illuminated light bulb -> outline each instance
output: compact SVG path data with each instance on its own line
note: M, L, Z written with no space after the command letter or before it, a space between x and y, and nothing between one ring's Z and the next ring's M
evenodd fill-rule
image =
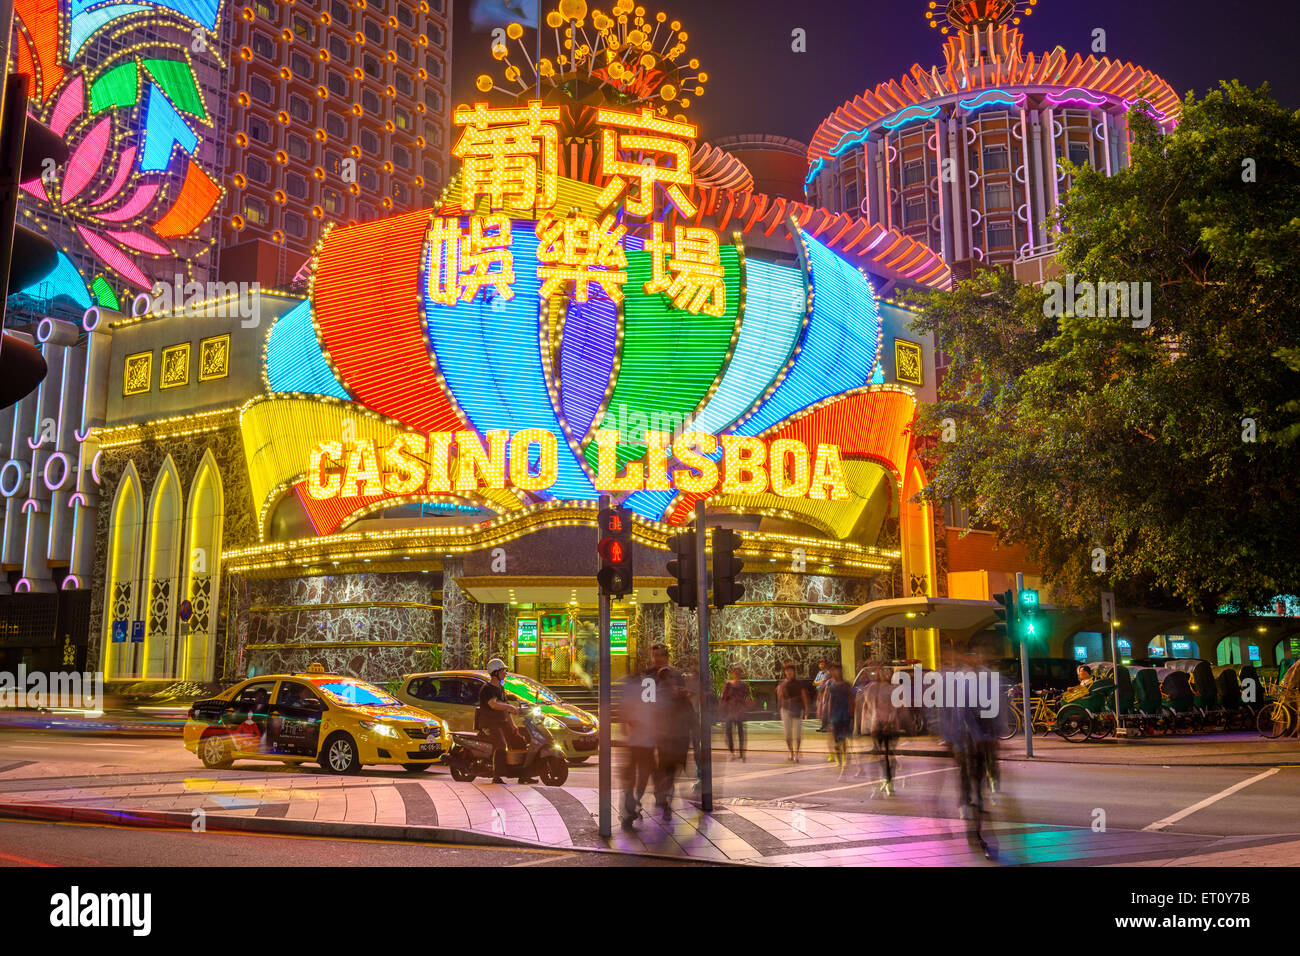
M667 102L671 102L675 99L677 92L676 88L671 84L665 84L660 87L659 94L661 98Z
M697 75L697 80L701 83L706 83L709 79L709 74L703 71L699 71Z
M517 40L521 38L523 34L523 28L521 24L517 23L510 23L506 28L507 37L514 40Z
M546 21L547 25L553 29L557 29L564 24L564 16L558 11L552 11L547 14Z
M479 91L483 92L487 92L491 90L493 86L493 78L487 74L480 74L476 81L476 86Z
M694 95L699 96L703 95L705 89L701 86L696 86L694 90Z
M493 45L491 49L492 56L498 60L504 60L508 54L507 48L505 44L500 42Z

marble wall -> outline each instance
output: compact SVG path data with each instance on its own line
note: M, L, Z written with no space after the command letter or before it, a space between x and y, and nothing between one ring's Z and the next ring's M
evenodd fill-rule
M307 577L240 580L235 590L241 618L245 621L230 649L230 673L238 675L303 671L314 662L328 670L380 683L430 666L430 646L442 642L443 625L439 602L440 579L437 574L407 573L356 573Z

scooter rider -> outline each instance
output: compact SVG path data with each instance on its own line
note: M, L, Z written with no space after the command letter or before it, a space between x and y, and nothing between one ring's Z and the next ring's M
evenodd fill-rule
M494 745L494 776L492 782L496 784L504 784L503 776L508 772L507 751L513 747L521 747L522 743L510 719L510 714L522 714L522 708L507 702L503 684L507 668L506 663L497 657L488 662L487 668L491 678L480 693L477 715L478 728L481 734L491 740ZM524 784L535 782L533 778L520 776L519 783Z

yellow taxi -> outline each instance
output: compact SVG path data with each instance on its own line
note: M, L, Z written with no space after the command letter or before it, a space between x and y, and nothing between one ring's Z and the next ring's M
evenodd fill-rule
M273 760L289 764L315 762L328 773L357 774L364 765L399 765L410 771L421 771L442 760L450 746L450 730L445 720L393 697L374 685L350 677L327 674L318 665L307 673L257 676L246 680L209 699L197 701L191 708L182 734L186 748L197 755L208 769L228 768L235 759Z

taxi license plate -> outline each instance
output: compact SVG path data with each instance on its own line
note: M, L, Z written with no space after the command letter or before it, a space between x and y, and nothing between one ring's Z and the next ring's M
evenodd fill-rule
M440 745L435 743L422 743L419 748L421 752L431 752L435 753L440 751Z

